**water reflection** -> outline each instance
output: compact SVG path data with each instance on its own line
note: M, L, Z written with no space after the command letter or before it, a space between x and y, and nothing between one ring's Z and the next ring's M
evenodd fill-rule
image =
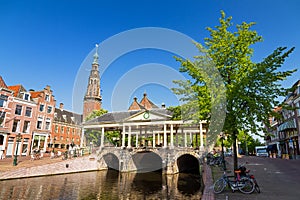
M105 171L89 172L72 174L51 176L43 177L0 181L0 199L6 200L13 199L35 199L42 200L57 199L61 200L78 199L82 200L101 199L105 200L110 199L200 199L201 195L201 184L200 177L190 174L162 175L161 172L139 173L122 173L112 170Z

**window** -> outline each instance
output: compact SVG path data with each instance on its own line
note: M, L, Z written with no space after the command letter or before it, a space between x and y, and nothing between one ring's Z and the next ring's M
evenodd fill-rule
M4 141L4 136L2 135L0 135L0 145L3 145Z
M44 110L44 106L45 105L41 104L39 110L41 112L45 111Z
M0 107L5 107L7 104L8 96L1 94L0 97Z
M46 125L45 129L48 130L50 129L50 122L51 122L49 118L46 119L46 123L45 127Z
M23 132L24 133L29 133L30 125L30 121L24 121Z
M47 93L45 96L45 99L48 103L50 101L50 97Z
M38 117L37 125L37 129L42 129L42 120L44 120L40 117Z
M4 126L3 123L5 118L5 114L7 113L0 111L0 127L3 126Z
M30 100L30 94L26 93L24 93L23 98L25 100Z
M16 114L17 115L21 115L22 110L22 106L20 105L16 105L15 115Z
M68 126L66 129L67 135L69 135L70 128Z
M47 110L48 111L46 112L50 114L52 111L52 106L48 106Z
M30 117L31 117L32 109L31 107L26 107L25 116Z
M55 125L55 133L58 133L58 125Z
M19 132L19 126L20 120L14 120L13 125L12 132Z

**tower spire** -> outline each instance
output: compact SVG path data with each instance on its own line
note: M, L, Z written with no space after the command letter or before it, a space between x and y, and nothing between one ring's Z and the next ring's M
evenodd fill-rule
M98 61L99 56L98 55L98 49L99 45L97 44L95 45L96 47L95 53L93 57L94 59L92 64L99 64Z
M86 93L84 97L83 119L85 120L88 115L94 110L98 110L101 109L102 101L101 92L100 81L99 68L98 57L99 59L98 53L98 49L99 45L97 43L96 46L92 67L88 81L88 83Z

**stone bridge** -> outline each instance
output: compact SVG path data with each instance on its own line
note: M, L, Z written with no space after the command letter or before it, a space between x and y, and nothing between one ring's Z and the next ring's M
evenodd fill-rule
M187 147L163 148L156 147L156 148L147 147L141 148L132 148L110 147L103 147L96 151L96 158L99 164L99 168L109 168L117 170L121 172L130 172L134 171L138 172L161 171L165 174L175 174L181 172L192 172L199 173L199 167L202 163L204 152L202 151Z

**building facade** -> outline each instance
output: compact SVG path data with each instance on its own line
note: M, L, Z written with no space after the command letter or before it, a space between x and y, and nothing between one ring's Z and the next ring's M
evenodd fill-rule
M293 91L288 94L282 103L293 109L281 108L276 108L276 112L282 117L276 118L272 118L272 127L269 132L268 136L266 137L266 141L270 150L277 151L279 157L286 159L300 159L300 153L299 149L300 149L299 143L300 131L300 80L293 85Z
M46 86L43 90L39 91L30 91L31 97L37 105L37 111L35 116L36 118L36 125L33 130L32 133L32 137L33 137L31 145L31 150L40 149L38 150L46 151L49 141L48 142L49 137L51 134L51 129L53 121L56 102L54 98L53 92L50 87L51 86Z
M61 102L59 108L55 108L54 117L52 128L52 132L49 139L48 150L49 151L53 151L55 150L63 152L70 149L71 145L71 148L78 147L80 146L81 132L82 115L71 112L64 109L63 104Z

